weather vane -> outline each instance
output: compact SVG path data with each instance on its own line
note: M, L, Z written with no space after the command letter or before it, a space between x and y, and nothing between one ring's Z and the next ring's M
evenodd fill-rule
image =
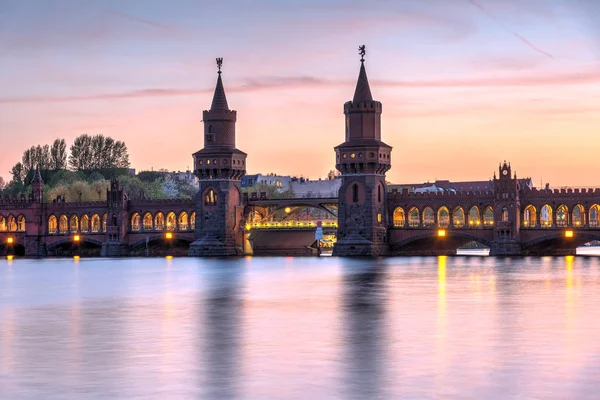
M218 71L219 75L221 73L221 69L223 62L223 58L216 58L217 68L218 66Z
M364 62L364 57L366 53L365 47L367 46L363 45L360 45L359 48L359 54L361 57L360 61L363 62Z

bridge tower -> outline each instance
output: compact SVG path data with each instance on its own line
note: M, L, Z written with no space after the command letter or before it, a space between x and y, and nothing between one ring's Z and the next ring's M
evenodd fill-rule
M519 185L516 173L512 174L510 163L504 162L499 165L499 177L494 172L493 188L494 186L494 200L493 204L494 212L494 239L490 251L490 255L520 255L522 251L519 243L520 215Z
M129 253L129 249L127 245L123 243L128 227L127 205L128 199L119 183L117 179L112 179L109 187L107 190L107 210L106 233L106 241L102 244L101 255L113 257L127 256Z
M204 148L193 154L194 162L194 174L199 178L199 191L195 199L196 216L194 237L195 241L190 245L189 256L222 256L241 255L243 235L241 228L243 208L240 190L241 180L246 171L246 154L236 148L235 137L236 111L229 109L221 76L222 58L217 58L218 76L212 103L210 110L203 111L204 134Z
M388 218L386 209L387 203L385 174L391 168L391 153L392 147L381 141L381 123L382 103L373 100L364 64L365 46L360 46L361 63L359 75L353 99L344 104L345 124L345 141L336 147L336 167L342 174L338 200L338 239L334 246L333 255L342 256L374 256L387 254L389 250L387 239Z
M31 207L33 211L33 219L26 221L26 230L27 234L24 239L25 252L25 256L40 257L46 256L46 247L43 239L46 229L45 206L43 199L44 183L39 168L36 169L31 182L31 193L30 197L31 201Z

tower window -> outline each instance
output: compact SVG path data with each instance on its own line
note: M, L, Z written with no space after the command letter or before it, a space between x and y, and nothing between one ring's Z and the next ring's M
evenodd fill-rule
M382 200L382 190L381 185L378 185L378 202L381 202Z
M502 221L508 221L508 210L505 206L502 210Z
M214 133L214 127L211 125L209 125L208 129L208 133Z
M354 203L358 203L358 197L359 199L358 190L358 185L356 184L354 184L352 188L352 198Z
M214 134L208 134L204 137L206 138L206 142L213 142L215 141L215 137Z
M217 204L217 195L214 191L213 189L209 189L205 196L205 205L209 206L213 206Z

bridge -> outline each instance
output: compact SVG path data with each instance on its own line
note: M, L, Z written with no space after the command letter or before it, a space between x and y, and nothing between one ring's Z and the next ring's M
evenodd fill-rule
M381 140L381 103L373 99L362 57L360 70L353 98L344 104L346 128L343 142L334 148L337 171L341 173L338 197L267 198L266 193L243 193L240 182L246 171L246 154L235 147L237 112L229 108L219 67L217 82L210 109L203 111L204 147L193 154L195 174L198 178L198 192L194 199L149 200L128 198L116 180L111 182L106 201L88 202L66 202L59 197L50 202L43 201L44 183L38 170L31 181L31 193L0 197L0 253L39 257L70 255L127 256L178 255L203 256L278 255L315 255L332 247L334 256L386 256L455 254L457 248L473 242L489 248L492 255L551 255L574 254L577 246L600 239L600 189L535 189L528 179L519 179L508 162L500 163L492 181L480 181L483 189L439 190L389 189L384 175L391 169L392 148Z

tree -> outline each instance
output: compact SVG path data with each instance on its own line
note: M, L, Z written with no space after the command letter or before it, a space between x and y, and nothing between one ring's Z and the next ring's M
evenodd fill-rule
M4 189L6 185L6 183L3 177L1 175L0 178L0 191Z
M50 162L50 148L48 145L40 146L42 145L33 146L24 152L22 158L22 164L24 172L26 176L29 172L38 168L41 170L45 170L49 168Z
M92 159L91 136L85 134L75 138L73 145L71 145L70 150L69 164L73 169L78 170L83 170L92 169Z
M130 164L126 146L124 142L118 141L103 135L96 135L92 136L85 134L76 138L73 144L70 148L71 153L69 159L69 164L73 169L80 170L87 170L117 168L128 168Z
M12 181L16 183L22 184L25 176L26 175L24 171L23 165L21 162L17 162L12 168L10 172L12 175Z
M53 143L50 149L50 158L49 169L56 170L63 170L67 168L67 148L65 140L57 138Z

